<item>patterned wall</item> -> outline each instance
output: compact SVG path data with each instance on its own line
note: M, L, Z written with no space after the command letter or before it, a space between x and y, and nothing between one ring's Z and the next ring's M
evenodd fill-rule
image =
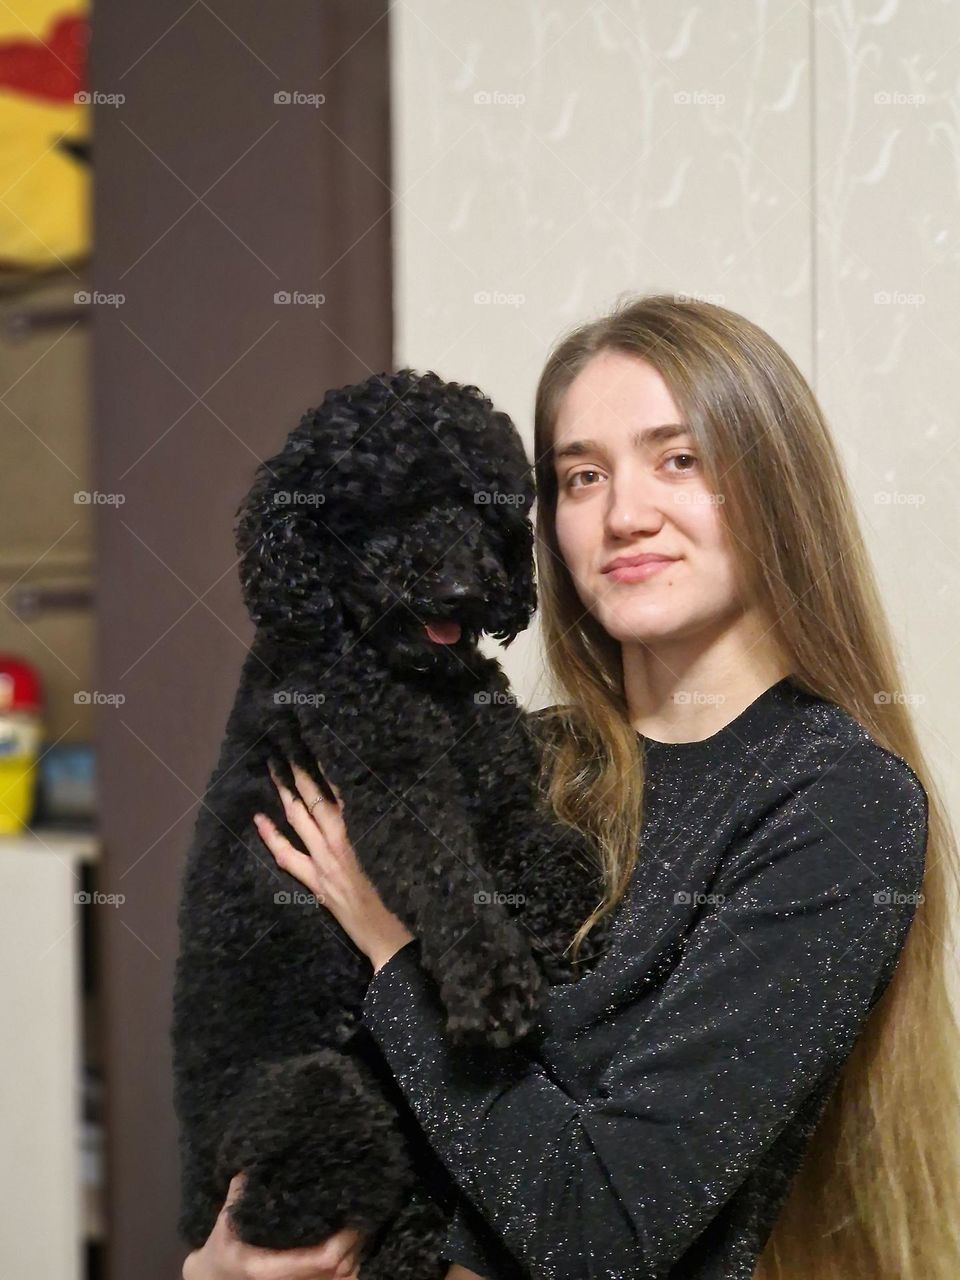
M837 0L823 4L730 0L721 5L660 0L609 0L588 4L403 0L392 8L397 360L477 383L512 415L532 448L532 395L546 351L561 330L602 309L623 291L658 289L703 295L751 316L783 344L813 383L842 447L888 608L904 650L908 686L930 751L958 800L960 613L957 494L960 471L953 377L960 292L960 5L949 0ZM531 705L546 702L535 630L504 654L504 664Z

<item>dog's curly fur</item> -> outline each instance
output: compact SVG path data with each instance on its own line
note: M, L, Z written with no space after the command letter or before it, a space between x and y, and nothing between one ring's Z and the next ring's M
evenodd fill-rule
M531 528L532 472L513 422L476 389L408 369L328 392L320 407L306 413L279 453L261 465L239 513L236 531L244 599L257 628L197 822L182 883L172 1030L175 1096L181 1143L181 1235L196 1247L211 1231L233 1173L245 1171L244 1190L229 1212L239 1238L273 1249L317 1243L347 1224L364 1232L364 1280L422 1280L443 1274L436 1247L452 1206L452 1188L359 1018L371 965L328 911L311 903L299 883L277 867L251 822L255 811L267 812L296 844L268 773L269 762L292 787L289 759L340 789L350 843L385 903L417 937L421 961L437 984L451 1041L471 1046L475 1057L515 1044L535 1045L547 988L590 968L604 948L604 921L589 934L580 970L565 955L574 932L603 896L599 869L579 835L556 820L536 786L543 740L535 717L521 711L500 666L477 646L482 632L510 644L536 610ZM460 639L442 627L459 622Z

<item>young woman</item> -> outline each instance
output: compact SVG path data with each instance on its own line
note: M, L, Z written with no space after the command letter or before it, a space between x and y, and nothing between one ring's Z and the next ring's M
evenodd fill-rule
M902 676L835 447L810 388L783 349L744 317L710 304L653 296L627 300L566 336L548 358L536 397L538 583L547 662L565 701L552 709L544 779L557 814L592 837L606 870L607 899L578 933L578 943L602 912L616 912L611 947L591 974L550 992L547 1036L536 1059L509 1050L483 1075L447 1041L435 987L418 963L418 944L359 870L338 808L298 774L299 796L280 790L305 854L260 819L261 836L280 864L318 894L374 965L363 1015L430 1140L464 1194L445 1246L449 1280L621 1280L669 1276L695 1280L954 1280L960 1273L960 1034L947 987L945 945L958 882L957 846L902 697ZM276 1279L356 1275L359 1240L345 1230L317 1249L260 1258ZM186 1260L186 1280L240 1276L252 1253L219 1224L206 1247Z

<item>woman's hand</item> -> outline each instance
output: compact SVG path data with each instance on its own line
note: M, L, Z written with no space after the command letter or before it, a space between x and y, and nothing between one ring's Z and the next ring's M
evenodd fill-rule
M266 1280L359 1280L358 1262L361 1239L358 1232L352 1229L343 1229L316 1246L282 1250L263 1249L240 1241L235 1234L227 1215L228 1206L242 1193L243 1173L238 1173L231 1181L226 1200L210 1235L202 1247L188 1255L182 1267L182 1280Z
M290 763L299 794L293 795L270 770L281 798L287 820L303 842L306 852L297 849L264 814L256 813L254 819L259 833L280 867L298 879L336 919L344 930L377 970L402 946L414 936L383 903L375 887L362 871L347 835L343 815L343 803L338 789L330 784L337 801L329 801L298 765Z

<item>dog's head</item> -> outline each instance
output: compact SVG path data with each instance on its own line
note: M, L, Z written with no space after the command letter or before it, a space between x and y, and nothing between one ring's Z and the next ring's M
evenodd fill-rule
M474 386L444 382L434 373L405 369L327 392L320 407L307 411L278 454L262 463L238 515L236 538L244 600L256 624L279 638L339 655L361 641L376 646L394 669L409 672L453 671L458 664L470 668L481 632L508 643L527 626L536 608L530 511L534 498L533 473L514 423Z

